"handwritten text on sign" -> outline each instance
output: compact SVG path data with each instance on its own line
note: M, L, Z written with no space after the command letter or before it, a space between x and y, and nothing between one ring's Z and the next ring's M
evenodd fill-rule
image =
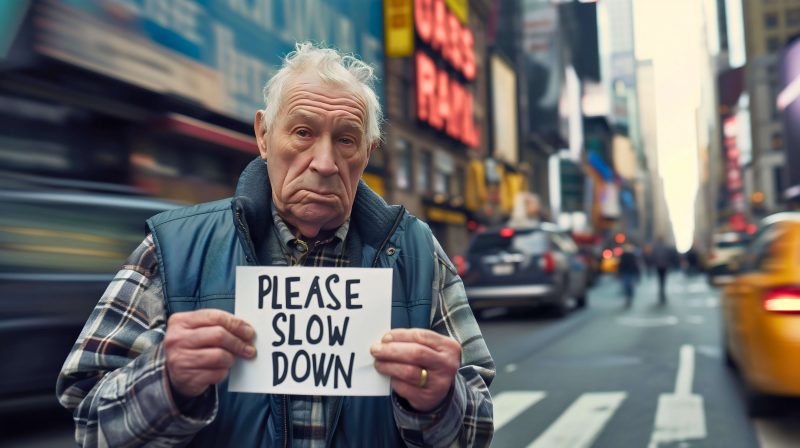
M369 396L388 395L390 391L389 379L375 371L369 348L390 329L392 269L284 267L237 267L235 315L250 323L256 330L255 344L259 355L253 360L238 359L230 372L229 390L236 392L275 393L284 394Z

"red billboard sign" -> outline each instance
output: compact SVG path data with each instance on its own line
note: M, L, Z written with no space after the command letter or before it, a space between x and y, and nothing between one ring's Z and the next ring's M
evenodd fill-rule
M444 0L414 0L414 20L416 32L422 42L428 46L435 56L430 56L431 51L416 50L415 55L417 111L417 118L435 128L471 147L477 147L480 142L479 130L473 115L473 95L464 84L448 73L444 68L437 66L438 56L468 81L474 81L476 73L474 38L472 31L458 20L455 14L447 9Z

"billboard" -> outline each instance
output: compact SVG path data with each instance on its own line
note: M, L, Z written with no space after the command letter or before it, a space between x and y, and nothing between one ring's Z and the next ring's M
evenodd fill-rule
M382 2L370 0L302 0L278 2L267 0L234 1L216 0L50 0L35 3L33 10L34 37L33 46L41 54L151 90L185 99L221 113L250 122L256 109L263 107L262 87L280 64L282 56L293 49L297 40L320 42L354 53L374 67L379 79L383 79L383 17ZM381 84L375 86L378 93L383 91Z
M786 168L784 172L788 173L788 183L783 185L788 185L787 196L800 196L800 191L794 192L800 184L800 101L797 100L800 96L800 40L795 40L787 46L781 57L781 80L782 90L777 99L777 107L783 112L784 130L784 145L786 153Z
M518 159L518 134L516 73L509 64L496 55L492 55L490 60L491 80L492 113L493 129L493 154L496 159L515 165Z

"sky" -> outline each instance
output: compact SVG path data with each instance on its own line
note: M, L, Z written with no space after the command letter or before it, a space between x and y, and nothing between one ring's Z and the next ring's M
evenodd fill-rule
M656 95L656 116L658 167L664 183L666 204L672 225L676 248L683 253L692 246L695 224L695 202L699 183L698 164L698 141L708 141L704 136L698 136L698 129L703 129L701 107L702 63L707 59L706 40L707 36L704 24L704 2L700 0L634 0L635 48L637 60L653 60Z

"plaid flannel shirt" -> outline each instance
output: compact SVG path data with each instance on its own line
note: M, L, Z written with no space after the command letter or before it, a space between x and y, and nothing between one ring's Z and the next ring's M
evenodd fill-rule
M163 341L166 329L166 313L157 257L152 237L148 235L111 282L95 308L66 360L58 379L57 392L61 404L74 412L76 442L84 446L166 446L185 445L200 430L213 421L217 412L216 388L209 388L205 394L180 406L174 401L166 371ZM462 348L462 364L450 395L437 410L427 413L418 413L406 407L397 396L393 395L395 421L407 446L488 446L493 434L492 403L488 388L495 374L494 364L466 301L463 285L437 242L434 257L436 262L431 329L460 341ZM292 419L303 423L293 429L294 443L309 446L318 441L318 431L305 432L324 420L325 406L312 400L294 400ZM281 238L283 247L289 242Z

